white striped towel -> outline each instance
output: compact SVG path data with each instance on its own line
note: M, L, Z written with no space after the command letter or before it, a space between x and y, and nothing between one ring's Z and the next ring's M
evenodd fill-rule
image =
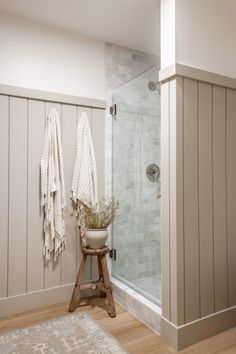
M64 175L63 158L61 138L61 132L58 112L52 108L47 118L44 141L43 150L41 160L41 206L44 211L44 248L43 253L46 259L50 260L52 255L55 261L58 256L65 248L65 228L64 213L66 205Z
M98 207L97 177L96 163L94 149L91 134L86 112L82 112L79 118L77 128L77 133L76 146L77 144L76 158L74 168L72 184L72 200L78 205L79 202L91 207L96 208ZM81 240L83 245L85 245L84 235L85 227L79 219L79 223L81 231Z

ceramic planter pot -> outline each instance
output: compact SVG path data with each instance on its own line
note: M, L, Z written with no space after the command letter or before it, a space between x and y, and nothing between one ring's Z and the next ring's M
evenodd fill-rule
M85 233L85 239L86 241L88 246L93 249L97 249L102 248L104 247L108 237L108 233L107 229L87 229Z

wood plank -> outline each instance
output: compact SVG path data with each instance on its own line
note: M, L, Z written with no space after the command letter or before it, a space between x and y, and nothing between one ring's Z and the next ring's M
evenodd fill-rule
M71 188L73 173L73 169L75 160L76 148L76 137L77 115L77 107L70 105L66 105L62 104L62 124L63 128L62 133L62 138L64 161L65 185L67 204L67 210L65 222L66 230L66 246L65 250L62 254L62 285L73 283L75 281L76 273L76 256L77 234L77 223L75 219L71 216L72 211L71 200Z
M235 235L236 225L236 189L235 185L236 177L236 164L235 160L236 142L235 136L236 134L236 90L227 89L227 109L226 125L227 129L226 134L227 147L226 145L227 157L227 221L228 243L228 260L229 302L229 307L236 305L236 259L235 255L236 245L236 239Z
M212 140L212 132L213 128L212 115L212 85L203 83L199 83L198 115L199 123L198 150L199 148L199 225L200 269L200 313L202 317L214 312L214 259L213 252L214 248L213 235L213 179Z
M184 266L183 219L183 78L177 78L170 81L170 261L171 295L171 321L176 325L184 324Z
M102 200L105 196L105 113L103 110L92 108L92 112L91 129L93 142L94 146L97 169L98 189L98 200ZM97 261L96 257L92 257L92 279L97 278L98 276L98 268Z
M26 275L27 255L26 251L27 241L27 100L25 99L10 97L10 164L9 187L9 242L8 287L8 295L11 296L24 293L26 292Z
M45 125L45 103L41 101L29 100L28 103L28 220L28 236L27 259L27 292L39 290L44 288L44 273L43 250L43 214L40 205L41 200L40 195L40 163L42 151Z
M45 289L49 288L54 287L61 285L61 277L62 273L61 262L62 257L60 256L57 261L55 261L51 260L47 262L45 260ZM56 109L58 113L60 118L61 118L61 105L56 103L46 102L46 118L50 112L51 109L54 108Z
M161 203L162 212L161 221L162 247L162 313L163 317L169 320L171 319L170 296L170 217L169 212L170 208L169 199L170 171L169 154L170 156L169 145L170 135L169 118L169 99L170 101L169 92L169 82L165 82L161 87L161 114L162 118L161 137L161 181L162 194Z
M185 251L185 321L189 322L199 318L200 313L199 302L199 246L198 223L198 133L198 119L197 114L198 110L197 93L197 82L188 79L184 79L184 229Z
M225 95L225 89L217 86L213 86L213 184L214 206L214 268L215 272L214 276L215 280L215 312L220 311L226 308L228 303L227 260L227 238L226 215L226 123L225 112L226 108Z
M0 171L1 169L0 178L0 194L1 198L0 219L0 298L7 297L7 292L8 256L8 202L9 204L8 195L8 182L9 174L8 176L9 160L9 108L9 97L0 95L0 115L1 119L0 140Z

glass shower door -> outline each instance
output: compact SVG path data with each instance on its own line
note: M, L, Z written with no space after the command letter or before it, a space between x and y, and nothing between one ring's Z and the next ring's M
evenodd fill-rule
M160 95L158 82L158 68L153 68L121 86L113 91L113 102L116 106L116 114L113 118L112 126L112 162L113 166L112 181L113 197L120 201L119 217L113 225L113 247L116 251L116 258L113 262L112 269L112 275L160 306L161 300L161 240L160 217Z

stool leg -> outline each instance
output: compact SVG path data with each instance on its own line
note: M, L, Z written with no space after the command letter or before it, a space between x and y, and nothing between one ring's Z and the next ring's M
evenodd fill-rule
M73 291L72 296L70 302L68 311L71 312L72 312L75 310L77 303L78 294L81 280L82 276L84 270L87 257L88 256L83 254L82 257L79 270L77 275L76 280Z
M102 271L101 257L103 256L99 255L97 256L98 268L99 276L99 280L102 280L104 283L103 274L103 269ZM106 297L106 293L105 293L102 291L100 291L100 295L103 299L104 298Z
M106 260L106 256L102 254L101 258L101 262L103 273L104 280L104 284L106 289L107 298L109 309L109 313L110 317L116 317L116 314L115 305L112 293L111 285L110 280L109 273Z

